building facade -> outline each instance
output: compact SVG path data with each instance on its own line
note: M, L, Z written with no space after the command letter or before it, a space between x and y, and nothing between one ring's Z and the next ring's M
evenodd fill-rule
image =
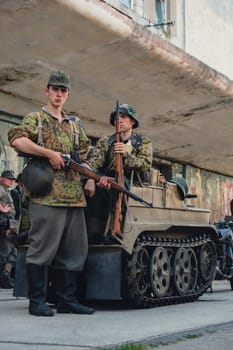
M233 68L232 64L233 48L229 40L233 34L232 13L233 15L233 0L227 0L222 1L212 0L119 0L106 0L106 2L127 12L137 21L143 25L147 26L158 34L189 54L231 79L233 79Z
M214 0L105 0L105 3L120 10L135 20L139 24L148 28L164 39L170 42L231 79L233 76L233 68L231 64L231 60L233 48L229 44L229 39L233 31L233 26L231 23L231 16L233 9L233 0L227 0L221 2ZM154 159L154 164L165 176L168 181L172 177L183 175L186 178L189 185L190 193L197 193L197 199L189 200L188 204L210 209L212 213L211 216L211 223L216 222L223 218L227 215L231 215L230 204L233 197L233 178L224 176L224 172L219 174L194 167L188 164L182 164L161 159ZM18 110L19 115L10 114L7 110L0 112L0 168L1 172L5 169L13 169L17 174L21 171L23 164L23 159L18 158L16 153L9 145L7 139L7 133L11 126L20 123L23 115L26 114L26 110L38 110L38 105L37 101L29 101L21 100ZM9 99L9 105L12 104L13 96L4 94L1 98Z

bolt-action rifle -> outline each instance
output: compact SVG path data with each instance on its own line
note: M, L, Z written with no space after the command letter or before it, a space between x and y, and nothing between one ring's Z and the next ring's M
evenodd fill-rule
M100 175L81 164L71 159L70 155L62 155L62 156L65 161L66 166L78 172L86 177L93 179L95 182L99 182L101 175ZM123 186L122 186L112 179L110 178L109 183L110 181L111 188L126 195L134 200L139 202L152 208L153 208L153 204L146 201L142 198L136 195L128 190Z
M123 192L119 192L117 198L115 205L114 218L114 222L112 230L113 235L114 234L118 234L122 232L122 208ZM123 154L117 153L115 155L116 182L122 187L124 186L124 173L122 155ZM119 103L118 99L116 103L115 122L115 126L116 130L115 135L115 142L117 143L122 141L121 139L120 122Z
M96 181L94 182L99 182L100 179L102 175L97 174L97 173L83 165L73 160L69 154L62 154L62 158L63 158L65 162L65 166L69 167L74 170L78 172L82 175L92 179ZM137 201L152 208L153 208L153 205L142 198L136 195L128 190L123 186L122 186L115 181L109 177L109 181L112 189L117 190L115 191L120 192ZM33 154L20 153L20 156L27 158L42 159L47 159L45 158L40 156L32 155ZM50 168L50 165L48 161L48 165Z

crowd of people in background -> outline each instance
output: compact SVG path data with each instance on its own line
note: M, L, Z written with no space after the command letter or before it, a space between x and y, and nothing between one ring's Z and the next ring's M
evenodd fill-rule
M13 170L7 170L2 172L0 179L0 288L14 288L14 276L16 260L17 251L15 246L8 237L17 230L17 223L19 219L20 213L20 174L16 179ZM16 180L17 185L13 190L12 186Z

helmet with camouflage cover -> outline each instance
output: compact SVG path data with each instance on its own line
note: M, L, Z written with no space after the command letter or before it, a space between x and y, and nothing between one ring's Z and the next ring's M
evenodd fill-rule
M128 116L135 121L135 125L134 123L133 128L137 128L139 125L139 123L137 119L136 110L129 104L119 104L119 113L123 114ZM115 125L114 122L116 115L116 110L115 110L111 113L110 118L110 124L114 126Z
M59 70L54 72L50 75L49 80L47 86L55 86L64 87L70 89L71 85L70 82L70 78L68 74L63 71Z
M39 159L35 158L30 160L26 167L23 169L21 177L23 183L25 187L31 194L36 196L43 197L47 195L52 191L53 185L54 175L54 171L47 159Z

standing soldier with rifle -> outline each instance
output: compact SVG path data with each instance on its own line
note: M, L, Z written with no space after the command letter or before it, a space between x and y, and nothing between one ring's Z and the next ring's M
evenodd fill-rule
M27 252L26 261L28 281L29 313L38 316L53 316L53 310L46 304L45 281L45 275L46 267L52 263L57 275L57 313L93 314L94 309L80 304L76 299L77 272L83 269L87 256L88 246L85 221L83 209L86 205L86 202L79 173L65 166L65 161L61 154L71 154L74 148L78 154L80 162L85 162L89 145L89 141L83 129L78 124L70 120L62 109L70 93L70 78L64 71L56 71L51 75L44 91L48 99L47 103L40 112L32 112L24 118L21 125L10 129L8 137L10 143L17 151L38 157L33 168L33 158L29 164L27 173L26 168L22 172L25 187L30 190L29 211L30 222L29 237L29 247ZM39 175L41 175L41 184L37 183ZM48 177L52 180L46 188Z
M152 145L151 141L148 137L137 134L134 131L139 125L135 109L130 104L117 104L115 109L110 116L110 124L116 128L116 133L110 136L105 136L99 139L91 155L91 159L89 159L89 163L94 170L109 177L114 177L122 186L122 173L125 188L129 188L130 180L132 171L141 174L148 171L152 166ZM84 187L87 198L86 218L89 240L94 242L102 239L101 234L103 234L105 227L105 223L109 214L109 207L114 206L114 222L112 226L112 234L119 234L122 227L122 220L124 204L122 201L123 195L118 193L117 198L112 198L113 193L101 188L101 182L105 181L103 176L98 183L100 187L96 187L94 179L88 179Z

